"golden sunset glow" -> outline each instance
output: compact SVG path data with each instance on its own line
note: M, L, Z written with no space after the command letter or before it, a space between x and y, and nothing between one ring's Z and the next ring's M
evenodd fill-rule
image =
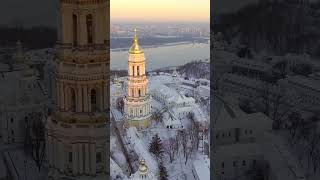
M210 0L111 0L110 4L111 16L111 20L116 21L155 21L159 22L164 21L174 21L197 22L209 22L210 14Z

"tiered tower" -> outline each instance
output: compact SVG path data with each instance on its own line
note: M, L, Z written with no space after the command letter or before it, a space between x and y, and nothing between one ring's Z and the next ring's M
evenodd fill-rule
M152 180L159 179L151 172L150 172L148 167L146 161L142 159L139 163L139 167L138 171L129 178L131 180Z
M124 100L124 109L126 121L127 126L131 127L134 126L138 129L143 129L149 127L151 114L150 97L148 93L148 81L145 72L145 58L144 53L142 49L139 44L137 35L135 30L134 40L132 45L129 50L128 71L128 75L127 94Z
M109 117L106 111L109 106L109 42L109 0L60 0L59 9L58 42L56 50L57 51L56 68L56 91L57 95L55 112L47 119L47 156L50 167L50 176L54 179L58 179L64 176L72 176L78 179L85 176L90 176L97 180L103 176L105 180L109 167L107 149L106 145L109 138L107 124Z

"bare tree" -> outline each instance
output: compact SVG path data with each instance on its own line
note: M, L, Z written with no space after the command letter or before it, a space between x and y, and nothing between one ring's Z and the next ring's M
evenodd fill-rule
M320 144L319 134L316 129L317 128L312 128L310 134L307 148L308 154L307 160L308 166L309 168L310 166L310 160L314 162L312 163L315 164L315 161L317 159L317 155L315 155L317 150L317 148ZM313 159L314 157L315 159L314 161Z
M175 153L176 155L177 150L176 150L178 142L177 143L176 139L172 138L169 138L166 142L165 140L164 146L165 152L168 154L170 161L171 164L175 158Z
M186 156L187 152L187 145L188 139L187 134L185 130L184 129L181 133L181 139L180 144L181 142L184 158Z
M257 164L251 166L249 170L247 171L246 171L245 175L246 179L255 180L262 180L269 179L270 173L270 167L266 164L262 162L258 162Z
M154 113L153 111L152 118L153 119L157 122L161 122L163 118L163 114L159 111L155 111Z
M116 101L117 105L117 109L121 112L123 112L124 108L124 102L122 97L119 97L119 99L118 97Z
M272 116L273 122L273 129L280 129L281 126L283 122L282 123L282 118L284 112L285 114L286 110L283 109L283 113L280 112L280 108L285 108L281 105L284 105L284 100L285 102L284 96L281 92L277 92L272 102L273 106L273 112Z
M30 114L29 113L28 119L30 119L31 126L30 130L31 148L31 156L37 165L39 172L41 168L45 159L46 144L45 139L45 126L43 121L43 117L42 113L38 112L34 112Z
M320 149L319 145L317 145L312 154L311 160L312 162L313 168L313 172L315 176L317 171L317 170L320 164L319 165L320 161Z
M264 113L268 116L270 116L271 103L274 95L273 88L276 83L276 79L273 75L269 74L265 74L262 78L262 79L264 83L263 89L261 91L261 96L263 101L264 107Z
M199 147L200 138L199 135L200 130L199 125L199 124L194 121L192 121L191 124L188 129L188 133L190 138L190 140L192 147L192 151L196 151Z
M187 137L187 142L185 143L186 145L184 149L185 153L185 164L186 164L193 153L193 148L192 144L191 137L189 134Z
M302 126L303 122L303 120L300 113L298 112L293 112L289 114L288 119L288 127L291 137L291 138L295 138L297 133L298 128L300 128Z

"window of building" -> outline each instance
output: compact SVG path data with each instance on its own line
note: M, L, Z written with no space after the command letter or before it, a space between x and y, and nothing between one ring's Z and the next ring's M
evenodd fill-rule
M223 169L224 167L224 163L223 161L221 165L222 167Z
M90 14L86 16L87 32L87 40L88 44L92 44L93 42L93 24L92 15Z
M78 31L78 26L77 28L78 24L77 19L77 15L73 14L73 45L76 46L78 45L78 39L77 41Z
M91 99L91 111L93 112L97 110L97 96L96 98L97 94L96 96L96 91L97 90L93 89L91 91L91 97L90 95Z
M13 118L10 119L11 123L13 123Z
M14 135L14 131L12 130L11 129L11 134Z
M141 90L139 88L138 92L140 98L141 96Z
M101 163L102 161L102 156L101 152L97 152L96 157L96 163Z
M233 167L236 167L237 165L237 161L233 161Z
M137 74L139 77L140 73L139 66L137 66Z
M72 87L71 89L71 109L74 113L76 109L76 98L75 91Z
M73 156L72 152L69 152L68 158L70 163L73 161Z
M244 159L242 162L243 167L244 166L246 166L246 161Z

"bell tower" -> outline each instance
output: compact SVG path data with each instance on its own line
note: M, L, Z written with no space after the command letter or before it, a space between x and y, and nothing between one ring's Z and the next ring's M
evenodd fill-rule
M135 127L138 129L144 129L150 126L151 122L151 113L150 96L148 93L148 81L145 70L145 58L143 50L139 44L138 37L136 33L136 28L132 46L131 46L129 50L128 71L128 82L127 93L124 99L124 109L126 121L126 125L129 127Z
M69 176L80 178L86 176L90 176L98 179L107 175L108 164L107 159L109 159L107 154L108 150L106 146L109 137L107 128L109 117L107 110L109 106L109 65L110 61L109 48L109 0L59 0L58 11L58 40L56 48L56 69L55 73L56 83L56 105L55 112L47 119L47 156L50 168L50 176L54 179L58 179L62 177Z

